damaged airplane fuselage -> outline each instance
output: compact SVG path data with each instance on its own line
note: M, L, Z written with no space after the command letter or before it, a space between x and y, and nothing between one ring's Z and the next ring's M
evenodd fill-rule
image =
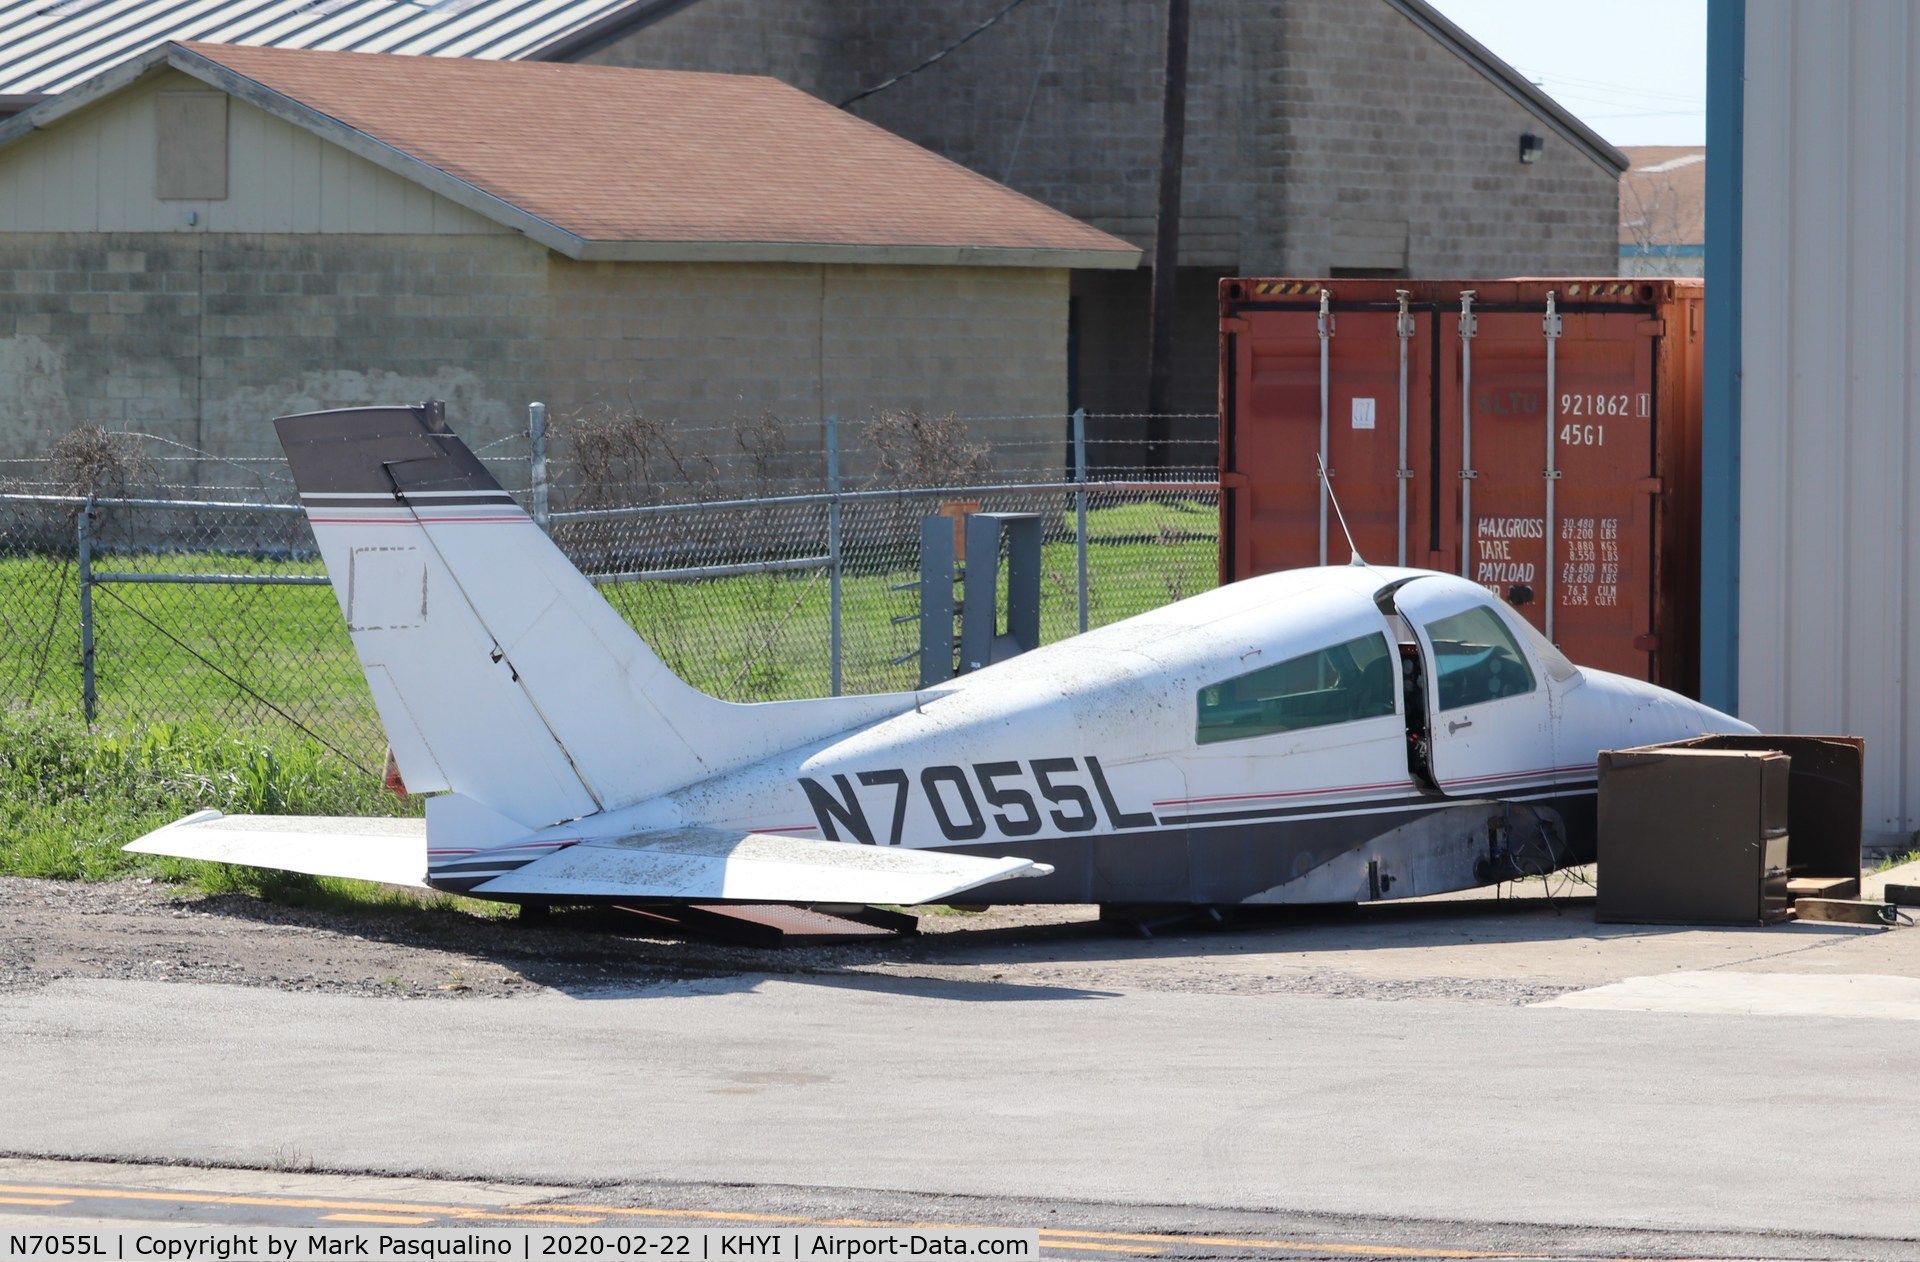
M401 773L413 791L429 793L425 834L348 842L326 826L194 817L135 842L135 849L388 880L416 871L418 884L513 901L918 902L936 900L1126 904L1340 902L1430 894L1585 862L1593 857L1597 752L1750 727L1653 685L1575 666L1487 588L1448 574L1355 564L1251 578L1024 654L919 692L744 705L713 700L673 675L427 406L315 413L276 422Z

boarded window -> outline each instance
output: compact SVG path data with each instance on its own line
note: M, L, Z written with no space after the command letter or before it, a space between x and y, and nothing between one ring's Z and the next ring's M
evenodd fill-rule
M163 92L156 96L156 198L176 200L222 200L228 196L227 95L221 92Z
M1203 744L1292 731L1396 714L1396 674L1394 658L1384 636L1375 633L1314 653L1305 654L1201 689L1198 696L1197 743Z

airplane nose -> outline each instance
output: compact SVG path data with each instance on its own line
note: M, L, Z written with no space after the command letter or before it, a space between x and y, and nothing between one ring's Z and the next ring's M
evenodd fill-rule
M1736 717L1716 710L1701 703L1696 703L1704 721L1710 724L1705 730L1713 732L1752 735L1758 734L1761 729Z

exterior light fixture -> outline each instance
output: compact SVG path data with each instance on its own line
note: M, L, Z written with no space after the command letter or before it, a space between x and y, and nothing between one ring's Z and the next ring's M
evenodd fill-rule
M1542 137L1529 131L1520 135L1519 146L1519 161L1524 164L1531 164L1537 161L1544 147L1544 141Z

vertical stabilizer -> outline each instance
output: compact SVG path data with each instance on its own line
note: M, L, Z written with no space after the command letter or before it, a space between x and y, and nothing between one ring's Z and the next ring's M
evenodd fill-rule
M675 677L532 521L446 424L440 403L413 407L358 408L282 417L274 421L402 775L414 791L454 790L529 828L628 804L908 708L910 695L745 705L721 703Z

